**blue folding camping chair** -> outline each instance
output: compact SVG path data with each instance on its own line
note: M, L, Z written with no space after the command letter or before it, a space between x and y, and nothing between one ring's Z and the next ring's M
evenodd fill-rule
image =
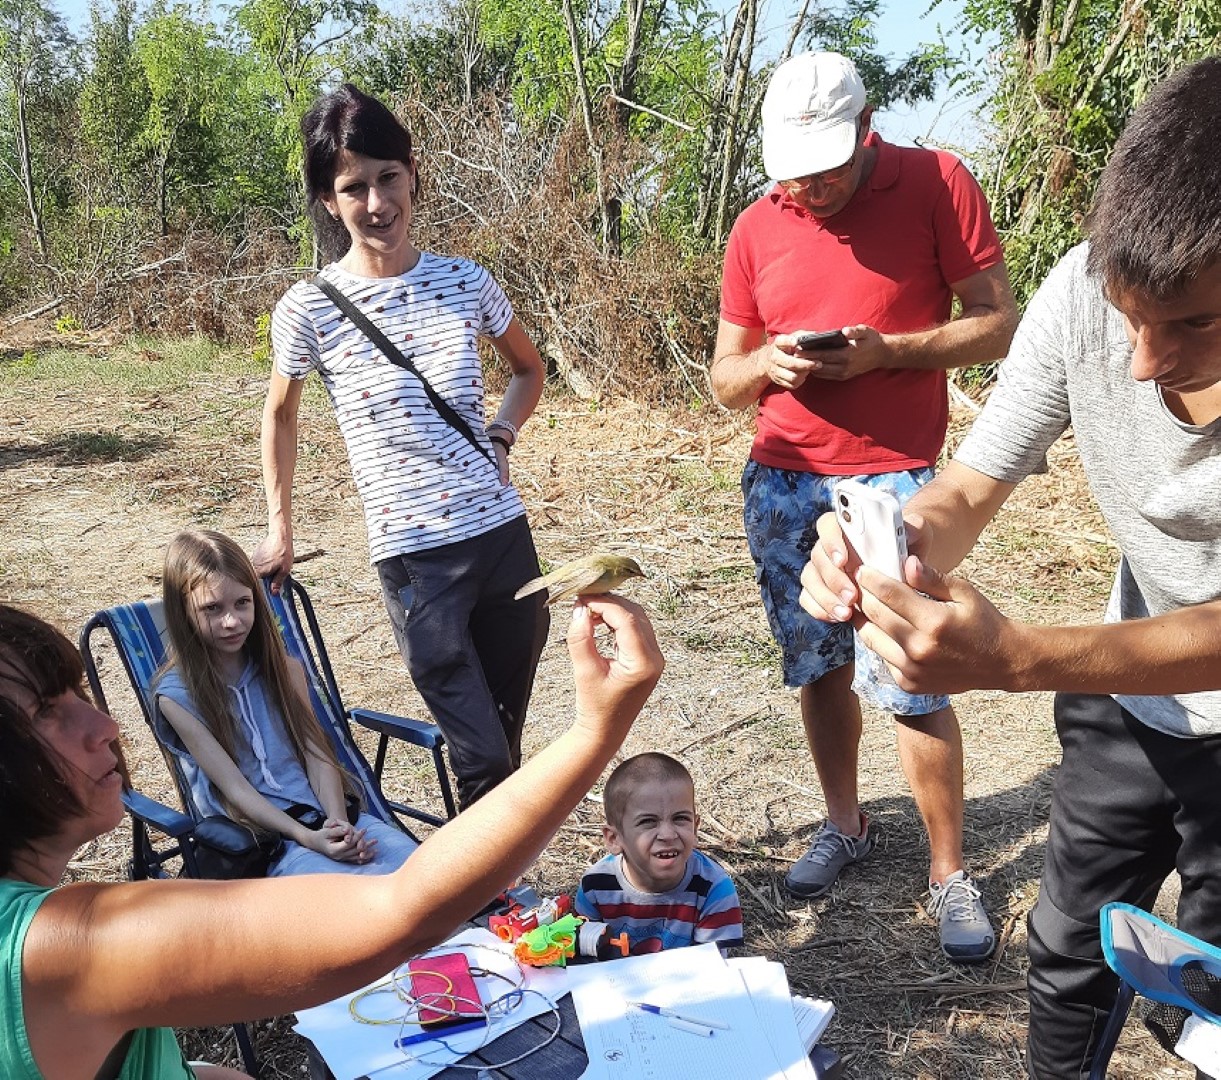
M288 653L300 661L306 672L311 703L324 730L331 739L342 766L362 783L368 812L414 836L403 819L410 818L438 827L457 813L443 752L443 738L435 724L364 709L345 710L312 603L302 586L289 577L277 596L263 587ZM165 624L161 601L150 600L113 607L91 616L80 634L79 646L90 688L99 708L109 712L99 667L101 631L112 641L147 725L156 737L153 677L165 658ZM193 802L178 757L158 742L185 811L179 812L130 788L122 796L132 822L132 857L129 870L132 880L171 876L173 859L181 860L176 873L187 877L201 877L196 858L195 830L203 816ZM431 753L446 816L442 817L412 805L384 797L381 782L391 738L423 748ZM350 724L357 724L379 735L373 766L353 740ZM244 1024L233 1025L246 1070L257 1077L258 1065Z
M1121 979L1116 1002L1110 1013L1090 1072L1090 1080L1105 1080L1107 1069L1126 1019L1138 994L1154 1003L1144 1022L1165 1049L1195 1064L1200 1078L1221 1074L1221 980L1221 949L1183 932L1131 904L1110 903L1100 913L1103 952L1109 966Z

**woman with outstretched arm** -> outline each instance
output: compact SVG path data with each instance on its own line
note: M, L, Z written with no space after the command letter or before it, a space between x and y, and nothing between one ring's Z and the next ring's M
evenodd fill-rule
M529 866L623 741L665 666L650 623L638 605L610 596L577 601L567 639L577 690L572 726L493 791L427 840L398 871L381 877L319 875L259 880L80 883L57 887L76 849L120 823L123 770L116 724L84 699L80 658L63 635L32 615L0 605L0 856L0 1074L11 1080L92 1080L101 1075L133 1080L192 1076L166 1028L215 1025L306 1008L350 992L445 938ZM614 656L601 656L593 638L600 625L614 636ZM239 1075L225 1069L196 1075Z

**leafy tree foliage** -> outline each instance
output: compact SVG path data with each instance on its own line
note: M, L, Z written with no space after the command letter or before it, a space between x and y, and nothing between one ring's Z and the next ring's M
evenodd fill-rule
M965 9L967 27L1001 41L996 70L987 72L989 117L993 130L982 157L982 175L1006 249L1007 260L1019 299L1024 301L1062 254L1079 239L1100 172L1129 114L1150 88L1179 66L1221 49L1221 9L1215 0L970 0Z
M0 0L0 133L4 138L0 272L24 258L22 280L74 291L81 314L126 300L126 312L146 311L145 325L231 326L243 310L222 285L196 282L183 302L168 283L199 272L224 273L238 259L266 259L241 280L283 287L275 266L316 260L300 182L299 119L319 93L347 78L392 102L417 136L426 195L418 220L422 240L485 260L506 284L554 363L576 386L583 356L622 357L645 381L677 364L694 394L710 341L720 249L735 215L760 189L758 111L771 66L800 47L837 47L859 60L878 102L927 96L945 57L934 48L894 61L881 55L871 29L882 0L840 0L833 10L802 0L779 31L764 30L759 0L740 0L732 10L713 0L438 0L406 17L391 16L373 0L236 0L219 23L204 0L98 0L78 48L44 0ZM178 312L206 302L209 311L179 317Z
M953 59L943 44L922 44L896 64L880 53L876 32L876 24L882 8L880 0L862 0L844 9L820 9L812 16L805 40L809 47L831 49L853 57L874 105L884 108L898 101L913 105L933 97L940 79L953 65Z
M340 68L368 92L389 101L414 100L423 103L460 104L468 108L486 95L504 95L512 66L512 50L495 45L480 30L480 0L451 0L428 12L426 19L382 16L375 28L354 36L344 54Z
M91 206L130 209L140 198L147 181L144 168L147 156L141 136L151 101L150 88L136 47L135 32L137 23L135 0L118 0L112 13L95 6L90 13L90 28L82 47L86 69L79 95L79 146L92 166L80 176L85 199Z
M220 141L214 135L232 75L231 56L221 43L214 27L196 16L186 5L178 5L155 13L141 27L136 38L136 52L149 92L149 105L137 142L149 152L153 168L158 223L162 237L168 233L171 199L178 198L187 206L216 183Z
M0 0L0 107L3 111L5 141L0 162L11 185L7 202L22 206L22 215L28 220L38 252L47 254L46 204L63 193L64 164L53 148L63 145L66 133L66 117L76 92L73 42L56 11L41 0Z

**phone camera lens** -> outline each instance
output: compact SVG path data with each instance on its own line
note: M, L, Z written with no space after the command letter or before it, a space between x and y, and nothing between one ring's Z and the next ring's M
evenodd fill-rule
M839 502L842 507L847 508L849 505L849 500L847 495L841 493L838 498L839 498Z

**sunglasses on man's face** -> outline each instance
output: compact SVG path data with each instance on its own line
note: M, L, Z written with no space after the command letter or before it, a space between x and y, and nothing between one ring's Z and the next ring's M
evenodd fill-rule
M846 163L836 168L788 180L780 181L781 188L793 194L804 191L816 185L829 186L845 180L852 172L859 151L859 147Z

